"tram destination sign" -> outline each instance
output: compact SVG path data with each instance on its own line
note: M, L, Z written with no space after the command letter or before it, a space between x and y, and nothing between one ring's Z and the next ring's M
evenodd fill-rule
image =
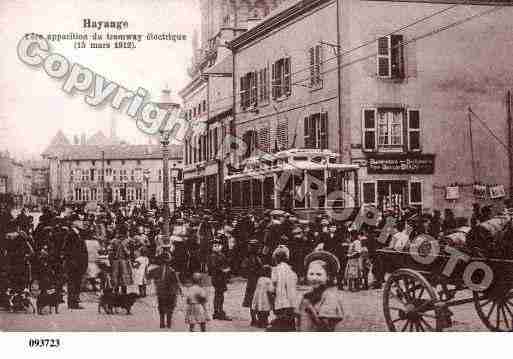
M378 155L370 156L367 161L368 171L369 174L433 174L435 166L435 156L432 154L388 154L384 155Z

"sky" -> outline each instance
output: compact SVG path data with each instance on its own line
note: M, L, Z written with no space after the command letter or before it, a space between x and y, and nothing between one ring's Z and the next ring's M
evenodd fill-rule
M132 119L120 111L113 110L108 106L97 109L85 103L84 93L78 92L70 96L62 90L63 80L54 79L48 76L42 67L32 68L21 61L17 55L17 45L24 34L33 32L44 35L74 32L86 34L91 38L94 30L83 28L83 18L101 21L128 21L128 28L121 30L100 30L101 33L133 34L162 33L183 34L187 37L186 41L143 41L137 44L137 49L75 49L73 41L50 42L51 52L60 53L72 63L78 63L114 82L134 91L140 86L150 92L146 100L157 101L161 98L161 90L167 86L173 98L179 100L178 92L190 81L186 71L192 55L192 36L195 29L199 31L200 21L198 0L45 0L1 0L0 5L0 40L3 45L3 53L0 60L0 150L7 150L17 158L37 158L49 143L58 130L62 130L69 138L84 133L89 136L100 130L109 136L112 116L117 117L117 136L132 143L144 143L148 140L140 133Z

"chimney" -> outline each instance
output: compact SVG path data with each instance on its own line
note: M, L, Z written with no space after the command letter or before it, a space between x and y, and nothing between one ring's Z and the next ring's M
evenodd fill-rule
M82 133L81 135L80 144L82 145L86 145L86 137L85 133Z

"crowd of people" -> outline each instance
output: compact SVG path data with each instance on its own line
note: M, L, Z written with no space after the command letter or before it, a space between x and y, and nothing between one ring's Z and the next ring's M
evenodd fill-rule
M476 204L471 220L456 218L450 210L421 213L413 208L382 213L373 226L365 222L357 228L354 221L337 222L326 215L319 215L312 221L300 219L292 213L276 210L254 213L233 214L227 209L214 210L182 208L172 214L168 232L162 209L130 206L100 206L92 212L84 206L45 207L35 228L32 218L23 210L15 219L5 207L1 210L0 257L0 293L14 293L33 289L36 282L38 292L54 291L67 293L67 304L70 309L81 309L80 292L86 290L126 294L128 286L136 286L140 297L148 296L148 282L155 281L161 327L170 327L177 296L186 295L186 320L191 331L197 327L206 331L206 322L210 319L206 304L208 297L202 278L209 276L214 291L212 320L232 320L224 308L224 298L230 278L241 276L247 279L242 306L248 308L252 326L280 331L301 330L333 331L343 320L342 290L357 291L381 287L386 277L376 251L384 247L403 251L417 235L425 233L438 240L460 228L475 226L492 217L491 207L480 209ZM380 231L387 222L389 216L397 220L385 243L378 241ZM308 285L306 293L299 294L298 285ZM368 283L372 273L373 283ZM184 293L184 283L189 289Z

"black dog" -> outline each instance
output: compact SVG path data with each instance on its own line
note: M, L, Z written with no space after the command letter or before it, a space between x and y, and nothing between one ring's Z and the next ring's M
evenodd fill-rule
M126 315L131 314L130 311L132 307L136 301L140 296L136 293L120 294L114 293L110 290L106 290L100 298L98 306L98 313L102 313L101 312L102 307L106 314L112 314L117 313L117 308L122 308L126 310Z
M62 294L54 289L49 290L41 292L37 299L36 305L38 314L43 314L43 308L48 306L50 314L52 313L52 306L55 310L55 314L59 314L58 309L60 303L62 303Z

